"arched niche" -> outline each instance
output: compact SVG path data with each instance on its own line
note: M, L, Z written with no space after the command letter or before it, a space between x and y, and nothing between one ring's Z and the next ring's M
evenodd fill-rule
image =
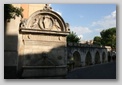
M95 55L95 64L99 64L100 62L100 55L98 51L97 51Z
M105 63L106 59L106 55L104 51L102 54L102 63Z
M86 55L85 62L86 67L87 65L91 65L92 64L92 60L91 53L88 51Z
M81 60L80 53L77 51L76 50L73 54L73 58L74 64L75 67L79 67L81 64Z

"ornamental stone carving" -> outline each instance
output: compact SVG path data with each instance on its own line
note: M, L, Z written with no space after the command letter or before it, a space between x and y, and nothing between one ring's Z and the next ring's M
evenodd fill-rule
M20 34L18 39L23 42L19 43L19 48L18 48L21 54L20 56L19 54L18 65L18 71L24 72L21 75L25 77L29 76L57 76L61 75L62 76L66 75L67 69L67 54L66 45L67 47L66 41L66 37L69 33L69 25L65 23L61 16L55 12L51 10L51 6L50 8L49 5L46 4L43 10L39 10L33 13L27 20L23 20L20 24L19 34ZM37 73L38 75L34 74ZM27 69L28 67L29 69L29 70ZM22 70L24 71L21 71Z
M41 29L46 30L51 30L51 29L53 25L53 18L48 15L46 15L42 16L39 20L39 25Z
M43 10L48 11L52 10L52 7L49 6L49 4L46 4L44 8L43 9Z
M25 28L27 23L27 19L22 19L24 20L21 20L20 26L21 28Z
M31 30L29 29L35 30L33 29L37 30L41 30L42 31L43 30L54 31L69 32L69 25L66 23L64 21L60 15L55 12L51 10L52 8L48 6L50 5L46 4L44 8L42 9L44 10L39 10L35 12L26 20L22 20L20 24L20 29L24 29L22 28L27 29Z

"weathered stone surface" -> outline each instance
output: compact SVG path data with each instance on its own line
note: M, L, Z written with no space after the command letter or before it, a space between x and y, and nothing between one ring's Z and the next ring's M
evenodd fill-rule
M12 50L17 51L18 41L17 42L18 39L16 35L14 36L5 36L4 39L5 43L4 41L4 48L5 52L7 50Z
M51 67L53 66L50 66L46 67L39 67L38 71L36 68L28 69L26 68L23 73L23 77L26 77L24 78L29 77L30 77L31 74L33 76L31 77L41 77L39 78L44 77L50 77L61 76L65 76L67 74L67 70L66 66L62 67L64 66L59 66ZM40 75L41 75L42 76L40 76Z
M4 25L5 23L4 34L4 66L17 66L17 62L18 52L18 31L19 29L20 17L15 17L15 19L10 19L10 22L5 22Z
M68 61L72 61L71 60L73 57L73 61L79 63L79 65L84 66L88 65L86 63L86 57L87 59L87 61L91 63L89 64L92 65L98 64L97 62L99 61L99 65L101 63L109 62L108 61L108 56L107 49L103 47L89 46L87 46L83 45L85 46L81 45L82 46L76 45L72 45L74 44L70 45L72 44L70 43L67 48L67 53L69 54L66 54L70 57L68 57ZM74 56L74 55L76 51L79 55L78 56ZM74 59L74 57L76 57L81 61L75 61L78 59ZM97 60L95 62L95 58L96 56ZM88 57L88 56L90 56L90 60ZM99 55L97 55L98 52Z
M19 32L20 34L19 41L22 43L19 43L19 50L21 50L20 54L19 55L20 60L23 60L18 64L18 68L20 69L22 68L24 73L22 75L23 77L30 76L57 76L66 75L67 71L67 58L66 41L66 37L69 33L68 29L65 22L64 21L59 15L51 10L50 9L49 7L46 7L42 10L37 11L30 16L26 21L21 23ZM47 4L46 6L48 6ZM62 67L63 66L65 67Z
M14 52L10 51L7 51L9 52L4 52L4 58L5 56L4 61L4 66L16 66L17 64L17 56L18 56L17 52L12 51Z

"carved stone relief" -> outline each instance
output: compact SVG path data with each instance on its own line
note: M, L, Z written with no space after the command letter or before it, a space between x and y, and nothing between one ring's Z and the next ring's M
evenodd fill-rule
M21 66L23 66L26 68L31 67L36 67L36 66L40 68L42 74L39 75L42 76L43 72L44 74L42 67L46 67L46 69L49 73L52 69L53 72L51 74L54 72L55 72L53 76L61 74L62 75L66 72L66 66L67 65L66 60L67 53L66 55L67 50L65 50L66 48L66 36L69 34L67 30L68 26L68 24L66 25L64 21L61 17L61 16L57 14L58 13L52 11L48 4L47 3L43 10L41 10L37 11L30 16L27 20L23 20L20 25L19 33L22 35L22 38L19 40L23 41L22 45L20 45L20 47L23 46L22 53L23 59L23 63L22 61ZM62 74L60 71L60 66L61 66L61 69L63 69ZM48 65L50 67L52 67L47 69ZM50 74L46 74L44 75L48 75ZM36 70L33 70L33 71L34 72ZM54 67L56 68L51 68ZM65 68L62 68L63 67L65 67ZM19 57L21 57L20 55ZM35 69L37 68L33 68Z
M32 25L31 23L30 28L37 28L39 20L40 19L36 18L32 21Z
M50 30L52 28L53 22L53 18L47 15L43 15L43 17L42 15L39 21L39 25L41 29L46 30Z
M22 21L21 19L20 27L22 28L26 28L27 20L28 19L23 19Z
M37 18L33 18L30 22L29 21L28 28L36 29L47 30L57 31L61 31L61 27L58 21L56 20L58 19L53 18L49 15L41 15L39 16L39 15L35 17ZM23 27L24 24L23 23L21 27Z
M52 7L49 6L49 4L46 4L44 8L43 9L43 10L48 11L52 10Z
M64 21L60 15L53 11L51 7L50 8L49 4L45 4L44 8L41 10L39 10L35 12L26 20L22 20L20 24L20 32L24 31L25 29L26 31L26 32L31 29L32 29L31 31L33 32L33 28L34 30L35 28L34 33L36 29L37 32L38 31L43 30L47 30L48 32L50 31L54 32L58 31L67 32L71 31L69 29L69 24L64 22Z

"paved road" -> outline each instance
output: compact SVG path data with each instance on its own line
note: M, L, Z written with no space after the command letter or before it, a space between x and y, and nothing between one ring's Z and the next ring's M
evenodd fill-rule
M114 62L110 62L112 63L103 64L87 67L78 68L72 71L67 74L66 79L116 79L116 63ZM4 78L7 79L16 79L17 78L16 75L16 67L4 67Z
M68 79L116 79L116 62L109 62L111 63L102 64L88 67L84 68L78 68L68 73L66 77Z

